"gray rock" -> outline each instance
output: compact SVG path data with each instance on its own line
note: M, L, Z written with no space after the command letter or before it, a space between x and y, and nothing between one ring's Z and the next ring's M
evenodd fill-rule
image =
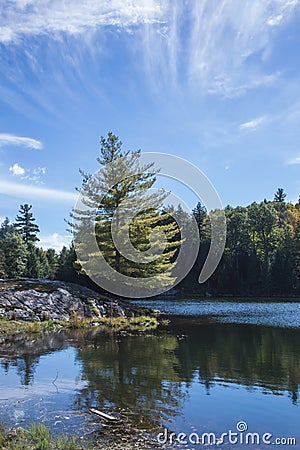
M29 321L54 320L70 320L70 318L76 316L82 318L97 318L105 316L128 316L141 313L141 308L129 304L121 300L110 299L92 290L72 283L35 279L28 279L24 280L0 280L0 317Z

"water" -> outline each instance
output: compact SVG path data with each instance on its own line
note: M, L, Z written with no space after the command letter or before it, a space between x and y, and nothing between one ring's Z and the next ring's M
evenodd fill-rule
M198 317L202 316L219 322L238 323L287 327L300 327L300 303L290 302L264 302L210 301L182 299L178 300L144 300L138 300L131 302L149 308L157 309L166 314Z
M278 438L297 438L297 445L276 445L276 448L300 448L299 411L300 355L300 317L299 304L277 303L273 305L243 304L216 302L206 302L202 305L176 302L175 314L187 312L186 317L177 317L172 325L147 334L104 333L95 329L86 333L77 332L48 334L41 339L36 336L19 336L2 341L0 349L0 422L23 426L34 421L41 420L52 428L55 433L67 432L81 436L93 430L99 430L103 439L110 434L117 440L126 434L141 432L155 437L159 432L161 442L175 439L169 433L185 433L193 439L205 432L215 433L217 437L231 429L234 433L238 422L247 422L248 432L258 432L261 438L264 433L272 433L271 442ZM214 448L237 449L241 448L262 449L271 447L263 444L251 445L236 444L218 446L186 445L177 443L177 448ZM114 430L88 411L91 406L120 418ZM168 300L164 310L175 307ZM197 307L197 316L189 315ZM246 433L239 432L238 439Z

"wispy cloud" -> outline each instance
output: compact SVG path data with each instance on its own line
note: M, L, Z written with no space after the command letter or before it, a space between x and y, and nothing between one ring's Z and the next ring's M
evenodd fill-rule
M67 202L75 202L78 196L76 193L41 187L36 186L32 186L24 184L12 183L5 181L0 181L0 194L4 194L10 196L25 199L32 199L49 200Z
M38 184L43 183L42 180L42 176L45 175L46 171L46 168L44 167L37 167L33 169L27 169L26 171L26 175L24 176L22 176L22 180L26 180L31 182L38 183Z
M25 174L25 169L22 167L17 163L14 163L9 169L10 172L15 176L20 176Z
M295 165L300 164L300 156L295 156L297 157L290 158L290 159L286 161L286 164L291 165Z
M84 0L46 0L39 2L35 0L2 0L0 11L0 35L0 42L9 49L8 56L4 53L2 64L4 70L0 76L6 81L0 87L2 99L22 113L35 114L37 106L43 112L47 111L57 118L62 112L44 90L35 88L22 75L24 68L33 74L42 86L49 83L53 91L58 90L68 95L68 82L63 81L72 72L68 66L75 70L77 82L81 82L80 68L84 57L96 61L101 60L101 54L108 42L98 30L106 30L120 34L124 32L133 35L130 42L131 57L144 59L135 66L146 72L155 89L166 88L175 89L177 94L191 92L194 97L208 94L229 98L241 96L250 90L274 86L283 75L279 70L271 71L264 63L272 53L273 40L284 24L291 19L299 6L300 0L188 0L184 1L164 0ZM63 55L60 63L69 70L61 74L51 61L57 61L58 55ZM93 80L88 88L99 93L99 84L92 86ZM44 64L40 65L41 55L47 53ZM72 88L70 95L74 97L76 90ZM66 120L66 116L62 115L61 120ZM64 49L68 46L68 55ZM69 40L70 35L76 40ZM43 39L35 38L43 35Z
M160 74L160 79L169 83L170 79L174 82L185 80L194 87L194 95L198 86L199 93L204 92L220 95L225 98L238 96L249 90L274 84L280 76L279 72L273 73L265 69L264 62L267 56L271 54L272 44L275 34L280 30L282 25L292 17L299 5L299 0L279 0L275 2L271 0L246 0L242 1L224 0L190 0L186 2L175 2L170 0L163 2L166 10L168 19L164 25L159 27L148 27L144 36L144 52L150 75L155 71Z
M21 146L32 149L41 149L43 148L43 144L39 141L35 139L26 137L22 137L13 135L12 134L0 133L0 147L9 146Z
M72 236L67 236L61 235L57 233L52 233L54 234L46 235L40 235L39 237L40 241L39 241L38 245L45 249L51 248L56 250L57 252L61 250L63 246L69 247L68 246L70 245L72 238Z
M128 28L139 24L160 23L163 19L163 1L155 0L134 0L129 2L122 0L87 0L83 1L79 0L46 0L37 4L36 0L5 0L1 5L1 23L6 25L0 26L0 39L3 43L18 42L21 37L60 33L62 32L70 35L83 34L90 30L94 30L100 27L106 26L113 26L121 28Z
M239 130L246 130L251 131L255 130L263 124L267 122L267 118L266 116L263 116L253 119L250 121L240 124L239 128L241 129Z

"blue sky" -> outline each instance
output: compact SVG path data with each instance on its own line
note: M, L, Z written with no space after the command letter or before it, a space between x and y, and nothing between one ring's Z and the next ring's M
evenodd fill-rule
M40 228L42 245L58 248L68 240L65 221L76 199L75 187L81 186L80 168L88 172L96 171L100 136L112 131L120 137L126 148L169 153L183 157L195 164L208 176L220 195L223 204L243 205L266 198L272 199L277 187L284 187L289 201L296 202L300 193L300 32L300 0L63 0L2 0L0 10L0 215L14 220L20 204L31 203Z

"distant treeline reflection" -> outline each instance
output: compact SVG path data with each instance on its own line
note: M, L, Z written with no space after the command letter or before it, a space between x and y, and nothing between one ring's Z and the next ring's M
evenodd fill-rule
M6 341L2 346L2 355L19 355L15 358L2 358L2 367L9 372L11 365L16 366L23 386L34 382L34 373L38 366L40 356L67 346L67 337L72 337L72 344L76 349L76 359L81 368L81 376L86 385L74 394L74 408L84 410L96 404L98 408L106 408L108 404L119 409L130 411L138 421L141 411L150 413L151 421L158 422L164 414L175 415L179 413L183 397L188 394L185 388L194 381L199 381L208 393L219 383L235 383L250 389L255 386L267 393L285 395L286 391L294 404L298 402L300 378L300 330L294 329L231 324L204 324L192 326L179 326L168 332L159 332L147 335L105 335L99 332L51 335L46 336L41 340L24 340Z

